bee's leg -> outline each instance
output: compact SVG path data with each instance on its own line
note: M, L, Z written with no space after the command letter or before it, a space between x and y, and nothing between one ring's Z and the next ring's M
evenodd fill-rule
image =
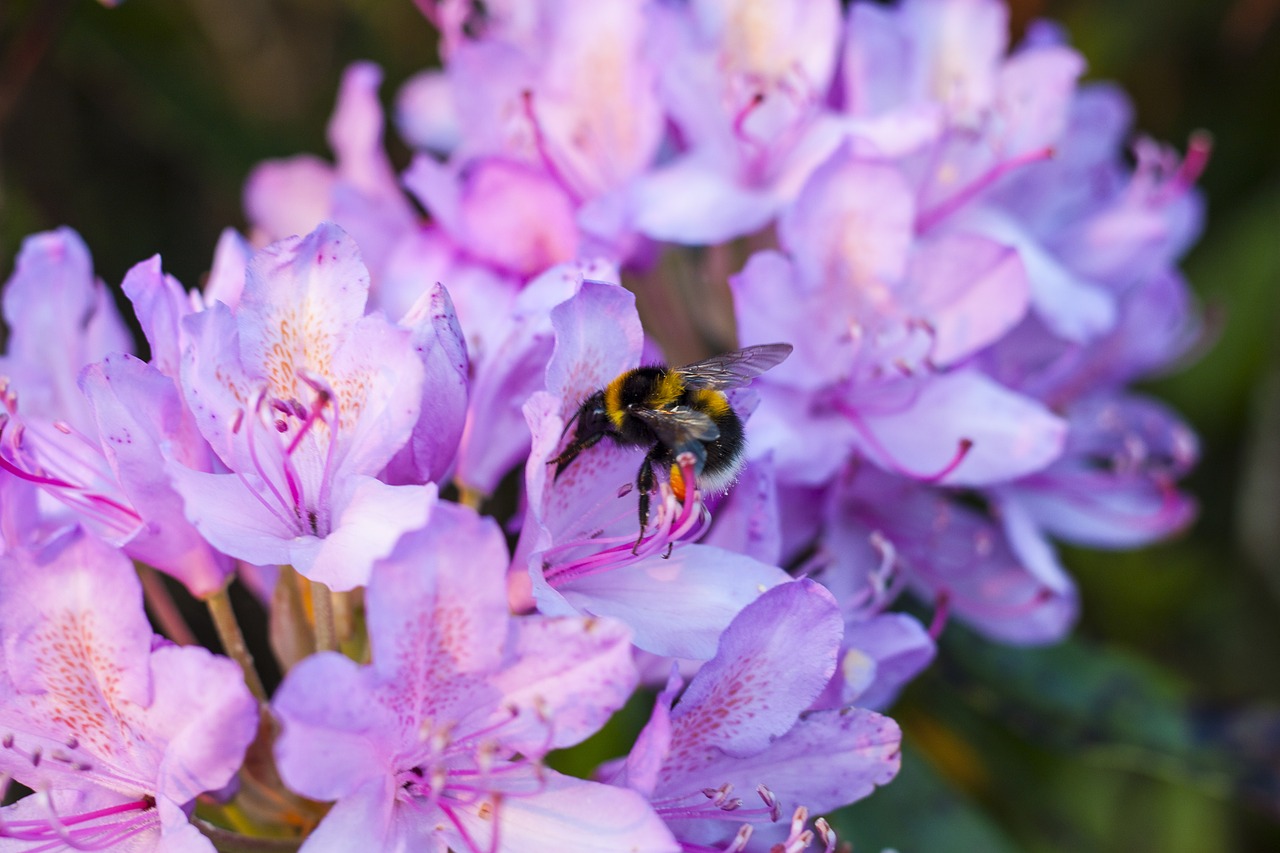
M580 453L592 447L604 437L604 431L590 435L585 438L576 438L557 456L548 460L548 464L556 464L555 480Z
M639 534L632 551L633 555L637 554L639 546L644 538L647 527L650 508L650 495L655 485L655 476L653 466L653 450L644 457L639 469L636 480L636 486L639 493L638 509L639 523Z

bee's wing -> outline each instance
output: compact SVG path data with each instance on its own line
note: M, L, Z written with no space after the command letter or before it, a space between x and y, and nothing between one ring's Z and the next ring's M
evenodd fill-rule
M748 347L719 355L676 369L686 387L693 388L723 390L743 385L786 359L792 351L792 345L785 343L775 343Z
M720 436L720 430L710 416L703 412L686 406L676 406L671 408L655 409L632 409L631 414L638 417L650 427L663 444L679 452L696 444L713 441Z

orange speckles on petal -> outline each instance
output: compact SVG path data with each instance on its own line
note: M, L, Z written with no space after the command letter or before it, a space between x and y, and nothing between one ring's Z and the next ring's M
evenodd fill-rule
M43 624L33 639L35 664L44 675L46 692L33 702L32 712L44 714L55 726L65 727L68 734L89 747L95 754L109 756L126 752L143 739L126 724L132 704L121 695L123 670L117 661L121 654L113 645L97 637L96 615L90 612L64 611Z

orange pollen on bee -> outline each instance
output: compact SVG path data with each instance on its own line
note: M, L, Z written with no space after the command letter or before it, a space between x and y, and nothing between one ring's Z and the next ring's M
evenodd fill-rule
M670 486L673 493L679 501L683 503L685 499L685 484L683 475L679 464L672 464L670 470Z

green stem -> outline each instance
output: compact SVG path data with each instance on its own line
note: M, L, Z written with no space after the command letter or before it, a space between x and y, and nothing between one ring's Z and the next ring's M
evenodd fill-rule
M257 699L264 704L268 701L264 687L256 670L252 656L246 644L231 603L226 586L206 597L205 601L222 645L227 655L239 663L243 671L246 684Z
M212 841L216 849L222 853L291 853L300 849L303 839L252 837L217 827L199 819L193 819L193 823L200 832Z
M334 615L333 593L325 584L312 581L311 586L312 605L315 624L315 630L316 650L321 651L336 651L338 647Z

